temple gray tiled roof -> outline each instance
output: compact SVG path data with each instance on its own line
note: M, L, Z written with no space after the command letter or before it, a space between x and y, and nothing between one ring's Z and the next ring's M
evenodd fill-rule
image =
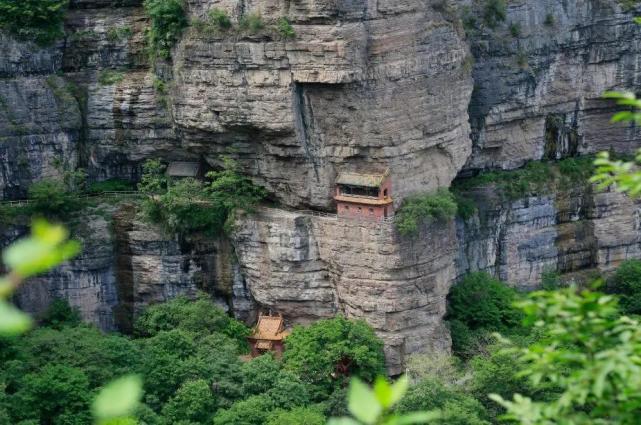
M167 169L167 175L171 177L198 177L200 170L200 163L196 162L191 162L175 161L170 163Z

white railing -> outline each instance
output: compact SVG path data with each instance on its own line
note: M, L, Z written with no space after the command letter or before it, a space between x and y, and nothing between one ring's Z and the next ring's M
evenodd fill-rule
M106 192L92 193L84 193L77 196L81 199L85 199L103 197L111 198L126 197L140 197L145 196L141 193L136 191L104 191ZM10 200L0 201L0 205L21 206L27 206L34 201L31 199L22 199L18 200Z

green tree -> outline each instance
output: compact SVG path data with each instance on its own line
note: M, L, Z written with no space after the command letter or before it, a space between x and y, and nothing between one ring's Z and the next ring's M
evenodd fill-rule
M281 371L281 365L274 359L272 355L267 354L258 357L242 365L242 378L241 391L246 396L262 394L267 392L275 383Z
M201 336L206 336L216 332L220 332L238 341L240 345L245 345L245 337L250 334L250 329L242 323L229 317L222 309L213 305L208 295L201 292L195 300L182 296L176 297L170 302L148 306L135 323L135 333L140 336L154 336L160 332L175 329L180 329Z
M156 159L149 159L143 164L142 169L143 172L141 180L138 186L139 191L147 195L155 195L165 193L168 185L168 180L165 173L166 166Z
M168 181L163 172L164 168L160 162L153 160L145 163L142 181L138 188L149 196L143 204L143 212L150 221L161 224L170 232L184 234L195 232L220 233L224 230L230 231L237 209L252 212L254 208L266 195L265 190L253 184L250 179L239 174L237 164L229 158L224 158L224 168L220 171L208 173L207 177L210 181L206 184L197 180L188 178L173 182Z
M482 329L500 330L513 328L519 326L522 318L521 312L512 306L518 295L515 290L484 272L477 272L466 275L461 282L453 286L448 297L448 318L452 320L459 320L473 330Z
M33 40L40 44L49 44L60 38L64 35L63 22L66 10L68 6L69 0L0 0L0 28L9 32L21 38Z
M384 365L383 344L370 327L362 320L351 321L339 316L333 319L321 320L307 327L295 327L292 333L286 340L286 350L283 358L285 367L300 376L303 381L320 387L326 391L330 391L336 387L342 385L347 377L351 375L360 377L369 382L384 371Z
M609 292L619 295L621 308L625 314L633 314L637 315L641 314L641 261L637 260L626 260L617 269L614 275L608 284Z
M215 399L210 388L210 384L205 380L199 379L184 383L177 391L175 395L163 406L162 413L167 424L173 424L182 421L187 421L195 423L209 423L215 411L216 405Z
M189 361L196 351L196 345L193 334L177 329L162 331L152 337L140 341L142 350L142 373L145 378L144 387L149 400L149 396L153 396L156 402L151 408L158 408L172 396L184 382L193 377Z
M554 423L591 424L597 423L620 424L638 424L638 413L641 408L641 340L641 323L628 317L620 317L616 298L587 290L578 292L574 287L550 292L542 291L534 293L518 304L526 315L527 322L540 329L543 336L541 340L523 349L513 348L524 365L519 374L528 377L534 386L549 385L559 388L559 395L548 401L537 401L516 393L511 401L495 394L491 397L507 409L507 417L523 424L550 424Z
M325 425L325 417L321 412L313 408L305 407L298 407L291 410L276 410L271 413L270 414L265 425Z
M412 386L398 404L397 409L399 413L409 413L415 411L434 411L438 410L440 414L439 418L435 418L430 424L437 425L489 425L489 422L484 419L487 415L483 406L474 398L455 389L447 387L437 380L429 379L424 379L416 385Z
M241 209L247 212L252 212L257 204L266 197L266 192L264 188L254 185L250 179L239 172L238 164L230 158L224 156L223 161L224 165L222 171L212 172L208 173L208 177L211 181L209 188L213 205L220 205L224 210L226 229L230 229L236 211Z
M80 369L62 365L46 365L37 372L26 375L23 379L23 385L11 398L10 407L14 421L29 419L35 419L42 423L61 424L69 425L74 424L83 425L91 422L91 416L89 412L89 408L91 397L88 378Z
M425 222L431 220L445 220L453 218L457 212L458 208L454 195L445 189L441 189L434 193L414 196L406 198L401 206L396 213L395 218L395 223L396 227L401 234L405 236L409 236L417 234L420 225Z
M497 331L513 334L526 332L521 327L522 313L512 305L517 298L517 292L497 279L484 272L477 272L466 275L461 282L453 286L448 297L448 318L452 339L454 352L463 358L468 359L482 351L484 346L492 342L491 333Z
M269 413L273 408L272 402L267 396L261 395L255 395L233 404L229 409L223 409L218 411L215 416L213 421L213 425L263 425L267 419Z
M71 191L63 181L55 179L44 179L29 185L28 194L31 201L30 207L33 212L47 217L60 218L65 218L68 214L81 208L82 204L77 192Z
M81 318L79 310L70 306L67 300L61 299L54 299L49 306L40 321L40 324L54 329L60 329L67 326L78 326L81 322Z

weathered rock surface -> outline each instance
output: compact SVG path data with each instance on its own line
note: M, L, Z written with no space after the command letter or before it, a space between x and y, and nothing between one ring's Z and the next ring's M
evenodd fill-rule
M608 272L616 268L622 261L632 258L641 258L641 229L639 225L641 206L622 194L616 192L594 193L589 186L550 195L535 197L528 197L514 201L498 201L490 187L473 194L479 205L479 213L465 221L457 220L457 237L460 244L456 270L459 276L472 271L486 271L519 288L532 289L540 285L543 273L576 274L593 271Z
M65 26L66 38L47 49L0 35L0 199L22 198L32 182L83 166L93 181L110 178L139 179L141 163L150 157L171 160L203 158L215 167L224 153L236 157L243 170L284 206L331 210L334 177L342 169L366 164L391 167L396 205L409 194L446 187L457 174L488 168L514 169L530 159L557 158L609 149L630 153L641 144L638 128L607 123L615 108L598 98L605 89L639 90L640 30L616 0L516 0L508 2L506 21L489 31L480 21L482 2L429 0L376 1L186 0L190 19L203 19L214 6L226 10L235 24L243 14L259 12L267 26L256 34L189 27L173 51L173 61L152 66L144 49L144 29L148 23L139 0L72 0ZM248 322L259 309L275 309L296 323L339 314L366 319L385 341L390 371L399 372L406 354L422 351L449 349L449 337L442 321L449 284L466 271L487 270L520 287L533 288L547 268L568 274L593 269L610 270L623 259L641 257L638 206L617 193L596 194L579 188L510 202L498 201L492 192L477 194L481 213L463 224L430 227L414 240L399 239L389 223L377 226L271 209L240 220L232 242L196 236L178 241L139 221L130 207L88 216L76 230L86 247L81 257L26 286L16 299L28 311L40 312L52 297L63 296L80 308L84 318L106 329L127 328L142 306L202 288ZM467 5L477 20L477 30L464 35L453 9ZM297 33L295 39L283 39L272 26L279 17L287 17ZM3 246L26 230L13 228L3 233Z
M224 309L234 311L240 319L252 320L254 312L253 304L233 256L233 248L226 239L197 236L183 241L166 235L156 228L137 219L135 205L125 204L118 207L103 205L93 211L84 211L82 217L71 225L73 237L83 242L83 250L79 257L44 275L31 280L17 293L16 302L24 309L37 315L43 312L54 298L63 298L79 309L83 318L105 330L130 330L133 320L146 305L165 301L178 295L195 296L198 291L207 292ZM26 226L6 228L2 240L4 246L26 233Z
M466 108L472 87L468 72L462 67L468 51L455 27L421 0L394 4L380 2L374 9L365 0L351 3L309 2L289 8L286 2L257 2L246 6L245 12L260 12L268 24L283 16L289 17L297 34L295 40L284 40L268 26L261 34L251 36L234 31L215 34L191 31L176 49L174 68L175 85L172 94L175 121L185 143L215 164L218 155L231 148L246 172L286 204L330 208L334 177L341 168L371 163L394 168L394 192L400 198L410 193L448 185L467 158L470 148ZM218 3L193 1L192 13L200 17ZM231 2L227 8L232 17L239 12Z
M563 1L551 0L519 0L508 2L506 21L493 30L486 28L470 31L470 44L476 60L473 72L475 88L469 107L472 128L473 152L466 169L496 168L507 169L515 168L532 159L551 159L611 149L621 152L633 152L641 143L641 134L637 128L629 125L612 125L609 121L615 110L612 103L600 100L604 91L616 89L639 91L639 42L641 28L633 22L634 11L623 12L618 1L584 0ZM483 26L481 18L477 18L477 26Z
M445 298L455 274L454 259L456 248L454 224L424 227L416 238L408 239L400 238L390 222L375 223L346 220L274 209L265 209L255 216L241 218L237 223L233 238L241 268L253 296L260 308L276 310L293 322L302 322L342 314L350 318L362 318L370 324L384 341L388 370L395 375L402 372L405 356L417 352L448 351L450 347L449 333L442 320L445 313Z

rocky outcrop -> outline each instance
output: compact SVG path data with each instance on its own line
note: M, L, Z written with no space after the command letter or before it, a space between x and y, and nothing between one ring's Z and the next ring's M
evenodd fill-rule
M513 201L500 201L491 187L481 189L472 194L480 209L471 219L457 221L457 236L459 243L457 270L459 276L474 271L486 271L515 286L524 289L532 289L538 287L545 271L565 275L569 278L588 278L598 273L613 271L624 259L641 258L641 229L639 224L640 204L617 192L594 192L590 185L548 195L527 197Z
M400 199L407 194L448 185L467 158L470 151L468 120L466 110L472 87L468 71L462 67L469 52L455 26L423 1L380 2L374 7L363 0L351 3L309 2L290 6L287 2L247 4L243 13L260 13L269 26L258 34L191 30L175 50L172 98L175 121L185 143L215 165L219 155L231 149L247 173L273 193L281 202L291 206L310 205L321 208L331 208L331 195L336 174L341 168L372 163L392 167L395 176L394 191ZM284 41L269 25L283 15L295 23L296 39ZM201 17L210 8L224 6L232 17L238 15L237 4L191 1L191 14Z
M612 103L600 100L604 91L616 89L639 91L639 40L641 28L633 22L634 11L623 11L620 2L597 0L520 0L508 2L506 19L493 30L482 21L483 12L473 8L468 17L468 33L472 51L476 60L473 72L475 87L469 110L472 129L473 153L465 168L469 170L492 168L509 169L519 167L527 160L551 159L612 149L621 152L632 152L640 145L641 135L636 127L622 124L612 125L609 121L615 110Z
M445 298L455 274L454 262L456 243L454 224L426 226L415 238L400 238L391 222L366 222L266 208L254 216L244 217L238 220L233 240L242 270L252 294L260 308L280 312L291 322L302 323L339 314L367 321L384 341L388 369L391 374L401 373L406 355L418 352L448 351L450 346L449 334L442 320L445 313Z
M82 211L82 217L71 222L72 236L81 241L83 247L81 255L49 273L32 279L20 289L16 297L17 304L27 311L39 316L55 297L67 299L71 305L78 308L83 318L105 330L131 330L133 321L145 306L165 301L179 295L195 296L198 291L207 292L223 309L235 312L240 319L253 320L254 306L228 240L201 236L179 239L166 234L136 218L136 204L125 203L117 207L102 204L98 208ZM2 240L4 246L26 233L26 226L5 228Z

